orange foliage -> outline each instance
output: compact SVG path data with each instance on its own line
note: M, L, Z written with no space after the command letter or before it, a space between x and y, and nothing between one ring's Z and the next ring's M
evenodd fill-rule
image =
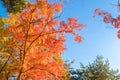
M9 32L12 39L12 42L9 43L9 46L14 47L15 51L17 51L12 54L18 56L19 66L19 72L17 73L18 77L18 80L21 78L22 79L26 80L30 79L35 80L45 80L49 79L50 80L54 79L59 80L63 80L63 77L68 73L65 69L64 62L62 58L62 55L65 49L66 49L64 45L64 44L66 40L66 34L71 34L75 36L75 42L76 40L79 44L82 40L82 38L76 32L76 30L80 30L85 26L77 23L78 20L74 18L70 18L68 19L68 23L63 22L65 21L60 21L59 18L56 13L60 14L62 12L63 4L49 3L48 0L36 0L36 4L32 3L28 3L28 5L26 9L19 15L15 16L11 14L9 16L10 23L8 28L8 32Z

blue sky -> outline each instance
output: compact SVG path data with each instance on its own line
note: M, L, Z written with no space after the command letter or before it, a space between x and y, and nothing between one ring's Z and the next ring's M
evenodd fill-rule
M87 27L86 27L81 31L79 33L83 38L83 42L80 44L78 44L74 41L73 36L67 36L67 38L66 47L68 48L65 52L63 57L65 58L63 59L73 60L75 61L73 65L71 66L74 68L79 68L79 64L80 62L86 65L87 64L94 61L97 55L101 55L105 58L103 59L108 59L110 63L110 67L114 69L117 69L117 67L120 71L120 62L119 64L120 58L120 39L117 38L117 30L110 24L106 24L103 22L101 17L97 16L95 17L97 18L93 18L95 8L101 8L101 10L106 11L107 11L113 14L113 16L117 16L118 14L117 10L117 6L113 5L114 4L118 5L117 4L118 0L83 0L71 0L71 2L65 3L64 13L63 14L61 18L67 20L67 18L71 17L75 17L79 19L79 23L87 24Z
M65 52L63 56L65 60L67 59L71 61L73 60L75 61L73 65L71 66L74 68L79 68L79 62L80 62L86 65L87 64L95 59L97 55L101 55L105 58L103 59L108 59L110 63L111 68L116 69L118 68L120 71L120 62L119 64L120 56L120 41L117 37L117 30L113 28L113 26L109 24L105 24L102 20L102 18L97 16L98 17L94 18L93 19L94 11L96 8L100 8L105 11L107 11L113 14L113 16L114 16L118 15L117 10L117 6L112 5L117 3L118 0L82 0L65 0L64 2L65 6L64 11L61 17L61 19L66 20L70 17L74 17L79 19L79 23L87 24L87 25L82 31L78 32L83 38L83 42L79 44L76 44L78 43L74 41L74 37L70 35L67 36L67 40L66 44L65 44L68 49ZM6 16L5 10L1 7L1 3L0 6L0 15L2 16Z

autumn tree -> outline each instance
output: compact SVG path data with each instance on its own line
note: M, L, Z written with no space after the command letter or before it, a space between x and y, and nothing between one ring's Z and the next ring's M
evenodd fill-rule
M7 52L1 52L0 59L1 60L5 59L4 63L0 65L4 66L2 67L1 68L0 75L4 76L5 78L2 77L1 80L9 79L13 77L17 78L17 80L30 80L28 79L37 80L54 80L52 79L59 80L63 80L64 78L68 73L66 69L64 64L64 60L62 59L62 55L66 48L64 44L66 40L66 34L71 34L75 36L75 40L79 43L83 40L82 39L76 32L76 30L80 31L85 25L76 23L78 20L74 18L69 18L67 23L61 20L60 19L61 13L64 6L63 4L53 3L55 2L50 3L46 0L36 0L36 2L34 3L28 3L26 6L25 10L21 13L17 15L9 14L9 16L7 20L3 20L4 23L7 23L4 28L5 28L4 32L6 33L1 34L0 39L4 39L4 36L7 41L5 42L6 46L1 48L4 49L8 49ZM2 59L3 55L7 55L7 59L6 56Z
M85 80L83 79L87 80L85 79L90 80L119 80L120 79L120 75L118 70L116 70L110 69L109 61L108 60L104 61L102 56L97 56L95 61L92 63L90 63L87 65L86 66L81 63L80 68L81 69L73 70L69 71L72 73L71 80L80 80L82 79Z

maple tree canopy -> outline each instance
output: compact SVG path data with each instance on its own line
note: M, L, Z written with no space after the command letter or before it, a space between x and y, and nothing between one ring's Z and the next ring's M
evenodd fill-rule
M60 17L62 10L64 6L63 4L53 3L55 2L49 3L48 0L36 0L36 2L34 3L29 2L27 5L26 9L24 10L19 14L13 15L15 14L9 14L9 16L7 20L3 20L3 22L7 24L8 26L5 30L5 31L7 34L7 42L7 46L6 46L11 52L12 53L8 52L6 53L8 57L9 64L6 64L4 68L13 73L9 73L8 78L15 76L17 77L17 80L22 80L20 79L26 80L30 79L35 80L44 80L48 79L50 80L54 79L59 80L64 80L64 78L68 73L66 69L64 64L64 60L62 59L62 55L66 48L64 44L66 40L66 34L71 34L75 36L75 42L76 40L79 44L82 40L82 38L78 33L77 35L76 30L80 31L85 25L81 24L78 24L78 19L74 18L70 18L69 17L68 22L61 21L59 17ZM3 68L2 70L1 68L2 75L4 76L6 73ZM2 34L1 37L1 38L6 35L4 34ZM2 79L5 79L6 78L2 77Z

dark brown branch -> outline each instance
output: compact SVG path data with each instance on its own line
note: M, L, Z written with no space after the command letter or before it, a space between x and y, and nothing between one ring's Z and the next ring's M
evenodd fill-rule
M29 23L28 28L26 32L26 36L25 41L23 54L23 58L21 66L18 77L17 76L17 80L20 80L20 77L22 73L24 61L25 61L26 51L26 47L28 36L30 28L30 23L32 19L32 13L30 19Z
M9 60L11 55L10 55L4 64L0 70L0 74L1 74L3 70L7 64L7 63Z

